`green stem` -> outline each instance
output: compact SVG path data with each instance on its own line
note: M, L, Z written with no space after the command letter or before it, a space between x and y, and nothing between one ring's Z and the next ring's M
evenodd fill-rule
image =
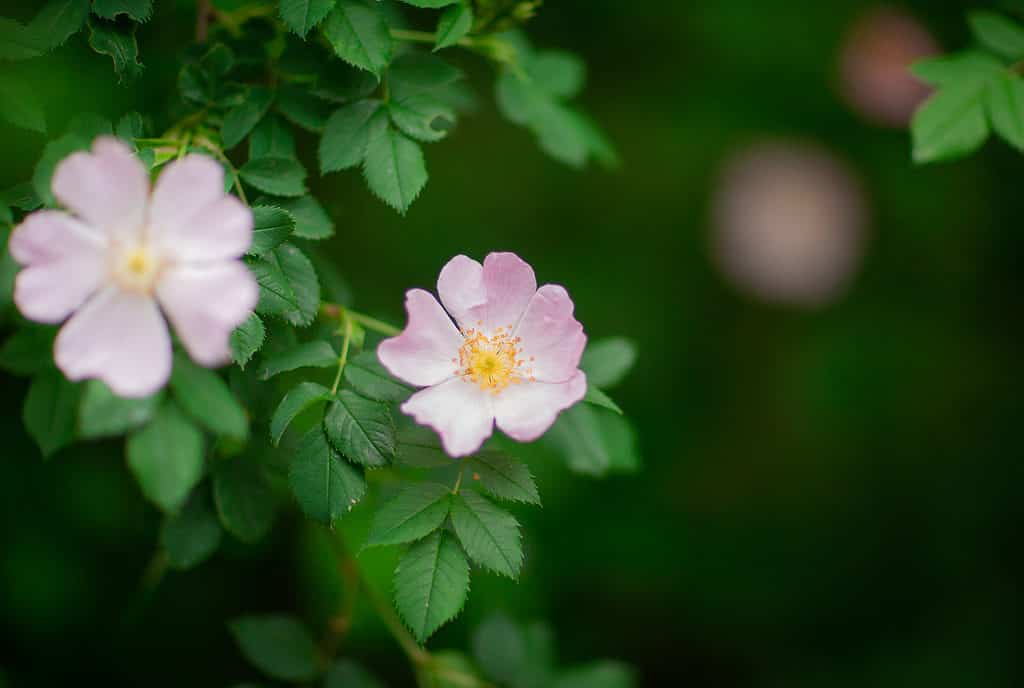
M465 462L460 462L460 466L456 482L452 490L452 495L458 495L461 484L465 467Z
M352 334L352 319L343 314L342 319L344 336L336 375L331 390L332 397L337 393L341 380L343 371L347 361Z
M233 164L220 147L208 138L204 136L195 139L195 143L201 146L212 153L227 167L232 177L233 186L237 190L239 197L246 206L250 205L244 190L237 170Z
M435 34L427 32L421 31L397 29L393 29L390 31L392 39L414 42L419 42L432 44L436 43L437 38Z
M365 328L389 336L396 336L402 331L398 328L382 321L347 309L346 312L351 319Z
M355 560L344 545L340 533L331 533L331 539L338 557L340 566L354 572L364 593L379 617L415 668L428 664L431 658L430 654L417 643L401 621L389 602L379 595L366 579Z
M398 328L385 322L347 308L339 304L324 302L321 306L320 311L321 315L327 318L342 320L348 317L354 323L358 324L365 328L387 336L396 336L402 331Z

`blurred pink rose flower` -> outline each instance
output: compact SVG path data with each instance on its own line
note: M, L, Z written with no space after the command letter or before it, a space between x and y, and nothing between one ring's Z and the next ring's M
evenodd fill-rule
M582 326L573 316L574 305L564 287L546 284L538 289L532 268L513 253L490 253L482 264L460 254L449 261L439 275L438 288L441 304L428 292L417 288L406 292L407 327L400 335L382 342L377 350L380 361L395 377L422 388L402 405L402 411L438 432L446 452L456 458L474 453L492 433L495 424L509 436L524 443L539 438L553 424L558 414L584 398L587 386L585 375L578 367L586 341Z
M852 25L842 45L839 65L842 97L862 116L874 123L883 126L903 128L908 124L915 110L929 95L930 89L911 74L910 67L915 61L939 53L938 45L924 26L910 14L893 8L878 6L868 11Z
M151 193L147 169L125 144L108 136L95 140L91 152L75 152L57 165L52 182L53 195L69 212L42 210L29 214L10 236L10 255L25 268L16 277L14 300L22 314L30 320L54 324L67 320L55 340L55 361L69 380L99 378L120 396L139 397L153 394L168 382L172 366L172 340L165 318L169 319L186 350L196 362L212 368L230 359L228 335L248 317L259 297L255 279L240 259L252 241L253 213L235 197L225 194L222 166L211 158L193 154L168 164Z

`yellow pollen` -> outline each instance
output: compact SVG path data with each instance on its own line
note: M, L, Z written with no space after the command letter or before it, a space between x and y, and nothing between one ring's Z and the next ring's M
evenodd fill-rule
M120 286L126 290L141 293L147 293L151 292L158 278L161 266L159 258L145 245L139 245L122 253L113 266L113 277Z
M501 327L490 337L477 330L471 329L463 332L464 342L459 350L457 362L458 367L457 374L466 381L478 385L482 390L489 391L496 395L511 384L518 384L532 379L532 370L523 369L523 361L518 358L520 338L511 336L511 332Z
M136 249L131 253L126 261L126 267L128 271L140 276L146 275L152 269L152 260L148 253L143 249Z

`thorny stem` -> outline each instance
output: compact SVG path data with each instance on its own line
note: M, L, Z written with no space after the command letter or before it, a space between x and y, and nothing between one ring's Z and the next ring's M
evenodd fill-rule
M431 658L429 653L424 649L420 647L401 621L392 607L366 580L358 566L357 562L344 545L340 533L331 532L331 537L339 562L342 571L354 572L354 576L362 590L378 615L396 641L415 667L420 667L428 663Z
M347 361L352 334L352 319L343 312L342 316L343 340L337 371L331 390L331 396L335 395L339 387L343 371Z
M469 688L497 688L493 685L470 674L466 674L455 669L432 666L436 661L429 651L419 645L405 626L388 600L381 596L365 577L360 569L356 560L345 545L341 534L332 530L329 534L338 559L339 571L352 590L361 590L377 615L384 624L413 666L418 678L420 669L429 667L435 675L454 685ZM328 640L327 650L333 654L338 642L351 623L353 601L347 604L340 614L332 620L332 627L337 622L338 628L332 628L332 635Z
M360 581L359 570L353 558L346 556L339 556L339 573L344 584L345 596L342 606L338 613L329 619L327 635L323 642L323 656L329 662L336 654L340 643L351 628L356 599L360 588ZM343 544L337 540L337 536L332 531L329 535L341 552Z
M196 42L201 44L207 41L209 30L209 23L212 13L212 8L210 0L198 0L195 35Z

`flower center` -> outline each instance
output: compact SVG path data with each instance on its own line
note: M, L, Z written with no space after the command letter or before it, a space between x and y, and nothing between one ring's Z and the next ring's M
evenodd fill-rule
M139 244L122 252L115 260L113 271L113 278L121 287L128 291L145 294L151 293L158 278L163 263L156 254L146 244Z
M478 385L482 390L489 391L496 395L510 385L534 380L531 369L524 367L526 361L519 359L521 338L512 336L511 325L507 328L500 327L489 336L476 329L470 329L463 332L464 344L459 348L458 357L452 361L458 365L456 374L466 381Z

